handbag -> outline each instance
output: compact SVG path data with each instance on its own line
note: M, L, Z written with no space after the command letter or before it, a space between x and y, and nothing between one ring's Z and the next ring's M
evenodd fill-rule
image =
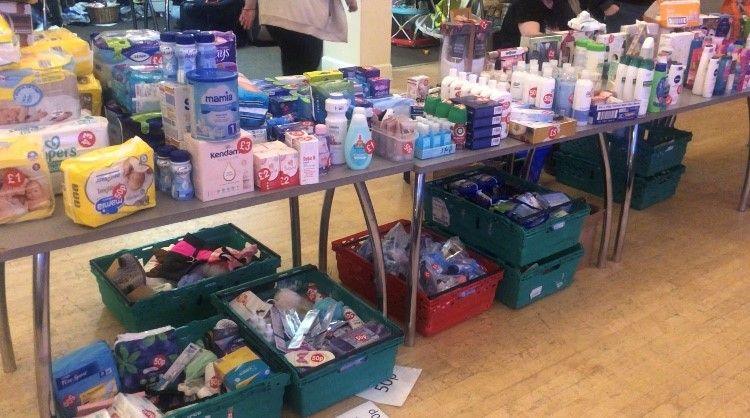
M310 35L326 41L339 42L347 42L348 30L346 13L341 0L295 0L291 1L275 0L259 0L259 6L260 24L279 27L289 30Z

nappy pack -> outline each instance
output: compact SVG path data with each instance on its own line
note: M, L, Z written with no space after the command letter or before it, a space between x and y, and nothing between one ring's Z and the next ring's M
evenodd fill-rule
M192 178L195 190L195 196L202 201L208 201L249 192L254 190L253 149L253 141L247 132L241 131L241 138L215 142L195 140L190 135L186 135L182 147L191 154L194 169Z
M23 54L32 54L45 53L51 50L71 55L73 60L75 74L79 77L90 75L93 71L93 53L88 42L78 37L75 33L63 28L49 29L38 33L33 44L22 48Z
M43 218L51 216L54 210L54 199L48 166L43 152L42 145L37 137L20 135L12 139L0 137L0 224L19 222Z
M146 29L134 30L108 31L100 33L92 38L94 61L94 74L106 88L111 79L113 67L119 64L130 66L137 65L158 65L160 60L159 43L159 32Z
M156 197L154 181L154 154L152 148L139 137L135 137L119 145L103 148L63 161L61 165L63 176L63 199L66 215L76 223L96 227L118 219L143 209L154 207L156 203Z

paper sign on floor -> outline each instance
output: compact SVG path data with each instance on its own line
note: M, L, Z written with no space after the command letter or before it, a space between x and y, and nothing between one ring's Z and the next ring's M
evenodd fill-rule
M422 371L420 369L406 367L395 365L393 374L390 379L385 379L375 386L360 393L356 396L375 402L399 407L403 405Z
M362 404L342 414L337 416L336 418L388 418L388 415L384 412L376 405L371 401Z

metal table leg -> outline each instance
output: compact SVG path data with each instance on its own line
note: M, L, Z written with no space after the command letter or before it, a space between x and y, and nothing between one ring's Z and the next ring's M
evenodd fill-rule
M11 373L16 371L16 365L9 325L8 316L6 296L5 269L5 262L0 262L0 354L2 358L3 369L5 373Z
M37 253L33 258L33 312L35 363L35 371L37 398L39 416L45 418L53 416L54 412L51 395L51 355L50 332L50 294L49 290L50 280L50 252Z
M605 268L609 251L609 246L611 238L612 218L612 214L614 205L613 198L613 187L610 163L609 159L607 142L604 133L600 133L598 140L601 155L604 178L604 188L605 196L603 212L603 227L599 251L597 266L600 268Z
M746 211L750 203L750 142L748 145L748 158L742 192L739 206L738 210L742 212ZM748 113L750 119L750 96L747 99Z
M321 214L319 233L319 252L318 269L323 272L327 273L328 238L330 215L335 191L335 187L325 191L324 199Z
M524 164L523 169L523 178L529 182L529 177L531 173L533 163L533 159L536 151L536 147L535 147L528 150L526 155Z
M423 214L423 204L425 180L425 174L417 172L414 179L412 220L410 234L410 256L411 278L408 304L409 308L409 317L407 322L406 345L413 346L415 342L417 297L419 273L419 253L421 229Z
M635 124L631 129L628 139L628 148L626 166L626 184L624 200L622 204L622 209L619 222L616 240L616 245L613 257L613 261L617 262L621 262L624 244L632 196L635 175L634 164L634 159L636 151L639 125Z
M385 273L383 250L379 231L375 213L369 193L365 182L358 182L353 185L357 193L366 223L367 228L373 244L373 258L374 272L377 278L376 285L378 292L379 305L384 316L387 316L387 289Z
M299 201L299 197L290 197L289 199L291 231L292 247L292 254L293 266L296 267L301 266L301 243L300 222Z

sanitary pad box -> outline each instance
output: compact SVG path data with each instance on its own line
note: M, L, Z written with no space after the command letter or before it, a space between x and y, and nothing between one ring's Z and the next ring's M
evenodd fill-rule
M241 131L241 138L232 140L215 142L195 140L188 134L182 144L183 148L191 154L193 167L193 180L195 191L195 196L202 201L208 201L249 192L254 190L253 151L253 141L247 132Z
M139 137L135 137L120 145L107 147L89 152L83 155L63 161L60 168L63 173L63 199L66 215L76 223L94 227L102 225L147 208L154 207L156 203L156 197L154 181L154 154L152 148Z
M191 93L189 85L169 81L163 82L159 85L160 97L160 106L162 117L164 134L166 142L177 147L186 139L190 132L190 120L191 116L190 107L190 103Z
M103 117L84 116L76 120L56 125L41 127L29 127L16 129L0 130L0 138L12 139L21 136L33 136L38 138L43 148L51 175L54 193L61 193L62 185L62 175L60 171L60 164L66 159L74 157L96 149L109 146L109 141L107 129L107 119Z
M214 43L217 49L217 68L229 71L237 71L236 56L236 35L231 31L224 32L218 31L209 31L215 35Z
M299 185L299 156L297 151L287 146L282 142L278 141L268 141L270 142L256 145L253 153L255 177L255 184L259 190L266 191L295 185Z
M74 417L78 406L104 400L113 397L119 392L120 382L116 364L112 352L106 342L100 341L81 348L53 361L52 366L52 379L54 395L60 415L64 417Z

